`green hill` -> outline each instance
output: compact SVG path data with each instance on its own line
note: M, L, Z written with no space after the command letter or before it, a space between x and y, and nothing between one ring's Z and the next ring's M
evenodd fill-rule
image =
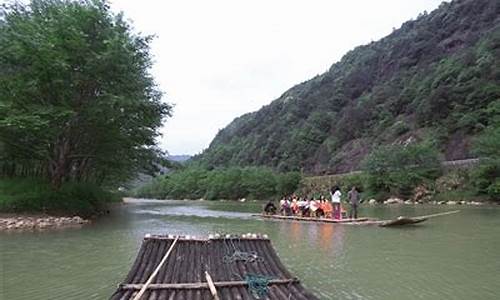
M309 174L319 174L345 172L357 169L362 159L378 145L428 140L435 141L446 160L469 158L473 156L471 149L472 138L483 131L500 110L500 0L456 0L449 3L443 3L434 12L421 14L416 20L408 21L388 36L370 44L358 47L348 53L325 73L293 87L268 105L255 112L249 113L237 118L218 133L208 148L193 160L208 168L235 166L268 166L280 171L301 170Z

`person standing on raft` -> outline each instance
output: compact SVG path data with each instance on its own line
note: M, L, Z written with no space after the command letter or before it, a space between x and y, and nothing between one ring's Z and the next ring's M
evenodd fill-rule
M333 212L332 215L333 219L341 220L341 200L340 202L341 193L339 187L332 187L331 192L330 190L332 204L333 208Z
M354 219L357 219L357 209L360 202L359 199L359 193L354 185L350 191L349 191L347 195L348 201L350 205L349 217L351 220L354 216Z

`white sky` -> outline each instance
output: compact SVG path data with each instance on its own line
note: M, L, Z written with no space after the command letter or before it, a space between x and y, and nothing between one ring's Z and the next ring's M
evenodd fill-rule
M112 8L116 11L123 11L127 19L131 20L137 32L157 35L151 47L156 61L152 72L161 88L166 94L164 100L175 105L173 117L168 119L162 131L164 135L160 140L160 146L171 154L197 154L207 147L217 132L238 116L258 109L275 99L292 86L324 72L345 53L357 46L377 40L386 35L406 21L412 19L425 10L429 12L438 7L442 0L310 0L306 1L280 0L175 0L112 0Z

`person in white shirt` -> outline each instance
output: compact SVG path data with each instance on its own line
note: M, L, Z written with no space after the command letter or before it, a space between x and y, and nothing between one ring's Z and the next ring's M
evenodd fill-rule
M339 220L341 219L341 196L342 194L339 187L337 186L333 187L332 187L330 192L333 209L333 218Z

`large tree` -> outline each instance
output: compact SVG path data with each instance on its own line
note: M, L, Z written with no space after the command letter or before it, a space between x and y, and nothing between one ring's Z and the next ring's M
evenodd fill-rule
M34 0L26 5L18 3L1 6L0 11L0 157L3 161L1 171L13 175L26 175L47 176L56 188L66 181L93 181L97 183L118 182L125 179L143 167L148 165L158 152L154 144L164 117L170 116L171 106L161 101L162 94L157 87L150 73L152 63L149 45L152 37L136 34L120 14L113 14L106 1L94 0L66 1L62 0Z

